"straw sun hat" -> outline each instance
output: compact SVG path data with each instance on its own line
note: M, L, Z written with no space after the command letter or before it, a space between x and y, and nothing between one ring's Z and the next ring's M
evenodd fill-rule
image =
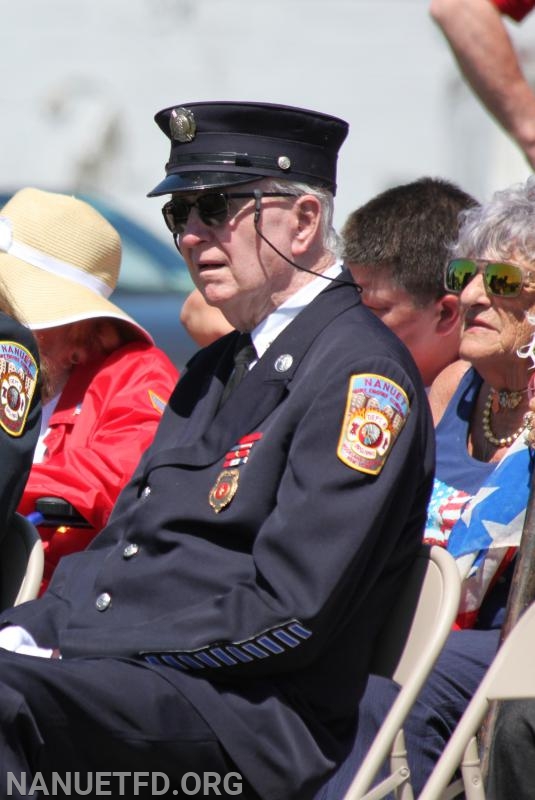
M140 338L152 342L151 336L127 314L107 299L116 286L121 263L121 242L119 234L111 224L89 204L70 196L26 187L14 194L0 211L0 292L2 283L22 320L34 331L97 317L106 317L126 321L139 333Z

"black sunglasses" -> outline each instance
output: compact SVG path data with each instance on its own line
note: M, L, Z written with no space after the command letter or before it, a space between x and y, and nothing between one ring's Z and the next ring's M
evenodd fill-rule
M515 297L519 295L523 287L525 278L534 274L529 271L525 271L517 265L505 262L499 262L461 258L450 260L445 271L445 289L451 293L460 294L463 290L477 274L482 273L485 286L490 294L499 297Z
M185 231L191 209L196 208L200 218L203 223L210 226L220 225L227 221L230 216L230 199L256 198L258 204L262 197L278 197L295 196L289 193L275 192L262 192L257 190L253 192L238 192L234 193L212 192L204 193L191 202L181 198L176 197L167 202L162 208L162 212L166 225L173 235L177 236Z

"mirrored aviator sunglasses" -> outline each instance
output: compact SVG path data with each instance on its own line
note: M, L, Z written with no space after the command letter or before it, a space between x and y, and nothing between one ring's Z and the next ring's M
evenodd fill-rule
M491 295L510 298L518 296L522 289L524 282L524 273L521 267L510 263L458 258L450 261L446 267L445 276L445 287L447 291L459 295L477 274L482 273L486 289Z

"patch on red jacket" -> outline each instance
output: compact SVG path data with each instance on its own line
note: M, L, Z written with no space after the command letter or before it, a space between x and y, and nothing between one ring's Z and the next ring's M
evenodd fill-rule
M0 342L0 427L12 436L18 437L23 434L32 399L37 385L38 368L35 359L26 348L15 342L5 340Z
M167 404L164 400L151 389L149 389L148 392L150 401L153 407L162 415Z

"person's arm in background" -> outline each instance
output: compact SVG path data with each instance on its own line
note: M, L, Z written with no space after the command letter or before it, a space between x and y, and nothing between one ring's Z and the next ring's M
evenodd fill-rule
M188 296L184 302L180 314L180 321L191 337L201 348L210 344L218 338L233 330L232 326L217 307L208 305L199 289L194 289Z
M430 14L445 35L463 74L474 91L487 109L516 142L524 153L531 166L535 169L535 93L528 83L520 65L518 57L501 15L500 9L519 21L530 9L530 3L483 0L431 0Z

